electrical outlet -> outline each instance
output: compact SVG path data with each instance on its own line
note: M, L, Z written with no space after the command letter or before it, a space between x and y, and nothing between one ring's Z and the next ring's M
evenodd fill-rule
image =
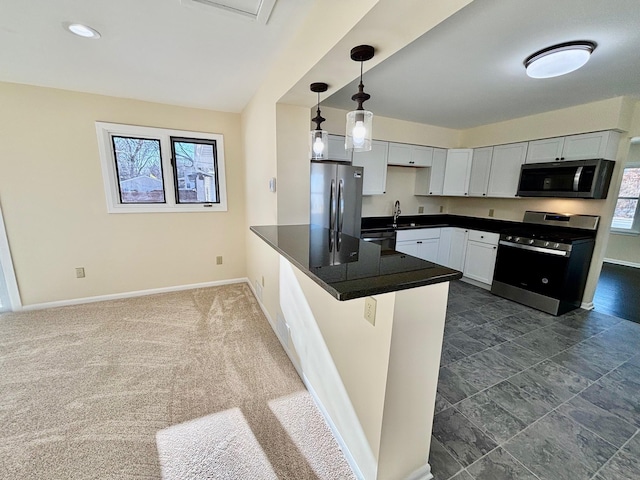
M489 209L489 217L494 217L494 209Z
M221 256L217 256L216 259L216 263L217 265L221 265L223 262L223 257Z
M419 206L418 209L418 213L420 214L424 213L424 206Z
M76 273L76 278L85 278L85 271L84 267L79 267L75 269Z
M439 212L442 213L443 213L444 209L444 207L442 206L439 207Z
M259 301L262 301L263 293L263 288L261 284L257 281L256 280L255 285L256 295Z
M264 288L265 283L264 276L262 276L261 279L261 283Z
M375 326L376 308L376 304L377 304L376 300L372 297L367 297L365 300L365 305L364 318L368 321Z

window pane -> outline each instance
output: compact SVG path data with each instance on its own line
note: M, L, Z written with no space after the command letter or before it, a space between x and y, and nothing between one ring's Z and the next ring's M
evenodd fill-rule
M627 167L624 171L619 197L640 197L640 167Z
M171 139L177 194L177 203L219 203L218 187L216 142L212 140L200 140L172 137Z
M114 136L112 138L116 162L121 203L125 204L132 203L164 203L165 199L161 160L160 140L128 137Z
M612 223L612 228L619 229L631 229L633 226L634 217L638 206L638 200L630 199L618 199Z

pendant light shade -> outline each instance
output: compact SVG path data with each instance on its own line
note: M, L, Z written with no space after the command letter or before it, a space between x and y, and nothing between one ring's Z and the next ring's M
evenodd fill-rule
M316 117L311 120L316 123L316 128L311 130L310 135L310 159L315 160L328 160L328 133L322 129L321 124L325 120L321 115L319 104L320 102L320 92L327 92L328 86L326 83L317 82L310 85L310 90L315 93L317 93L318 98L317 103L317 110Z
M370 151L372 147L372 124L373 116L372 112L365 110L362 103L369 99L370 95L364 92L364 86L362 80L363 66L363 62L371 59L374 54L374 47L366 45L361 45L351 49L351 59L361 63L361 68L360 81L357 93L352 96L352 100L356 101L358 105L356 109L348 113L346 117L346 125L345 148L355 152Z
M587 63L591 54L596 49L596 43L589 41L577 41L560 44L546 48L535 53L528 57L524 62L527 75L532 78L550 78L563 75L575 71Z

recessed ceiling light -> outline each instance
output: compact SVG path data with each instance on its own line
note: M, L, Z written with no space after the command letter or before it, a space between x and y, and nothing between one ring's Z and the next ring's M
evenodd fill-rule
M72 33L78 36L85 38L97 39L101 37L101 34L96 30L88 26L82 24L76 23L71 23L66 25L66 28Z
M524 62L528 76L534 78L549 78L563 75L576 70L586 64L597 45L595 42L587 41L576 41L556 45L546 48L535 53L528 57Z

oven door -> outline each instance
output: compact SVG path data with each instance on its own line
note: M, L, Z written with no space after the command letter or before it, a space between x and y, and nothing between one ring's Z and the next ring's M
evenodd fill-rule
M494 281L500 282L545 296L557 299L561 298L569 262L569 252L561 252L540 248L530 247L523 245L506 245L501 241L498 249L494 277Z

